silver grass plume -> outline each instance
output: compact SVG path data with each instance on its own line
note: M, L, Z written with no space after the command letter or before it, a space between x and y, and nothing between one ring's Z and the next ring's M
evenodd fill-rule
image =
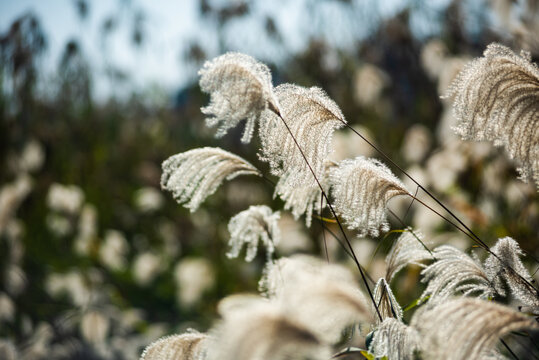
M260 176L260 172L250 163L238 156L218 148L205 147L190 150L185 152L174 155L165 160L162 165L163 173L161 179L161 187L165 190L171 191L178 203L182 204L192 212L196 211L200 205L206 198L214 193L224 180L230 180L240 175L256 175Z
M337 214L343 218L350 229L358 229L361 236L370 235L374 237L379 236L380 230L384 232L390 229L386 214L387 203L393 196L410 194L403 184L384 164L377 160L360 156L354 159L349 159L339 162L338 166L331 169L330 174L330 180L332 188L332 194L335 200L334 206Z
M394 359L411 360L415 359L414 353L420 349L420 339L416 330L409 326L394 318L386 318L377 328L374 332L372 341L368 351L375 355L376 358L381 358L385 356L389 359Z
M272 174L279 176L286 175L286 183L282 186L316 185L310 170L294 140L299 144L306 159L317 178L322 178L325 170L324 163L330 152L332 135L335 130L343 126L346 122L338 105L321 89L316 87L306 88L290 84L284 84L274 88L280 107L280 118L276 113L269 111L264 111L264 119L261 120L259 133L261 142L261 160L269 162ZM288 126L294 138L290 134L283 122L283 118Z
M532 279L529 273L519 258L524 254L515 240L509 237L499 238L496 245L490 249L497 257L491 254L484 262L485 271L491 281L499 294L504 295L506 292L502 282L502 278L506 282L513 296L526 305L532 307L534 311L539 311L539 297L537 292L531 285Z
M340 338L345 327L362 321L372 322L372 317L369 304L359 289L351 273L344 267L326 263L319 259L306 256L296 256L289 258L283 258L277 261L265 274L262 283L266 285L266 292L281 305L287 316L301 324L311 331L319 338L329 343L336 343Z
M184 360L202 360L204 352L203 347L207 337L207 335L193 331L186 333L162 337L145 348L141 356L140 360L175 360L179 359Z
M428 260L433 259L433 254L428 251L421 242L423 237L421 233L417 231L413 232L412 228L408 228L399 237L395 242L385 259L386 265L386 274L385 278L389 284L394 277L401 269L410 264L414 264L422 267L426 266L421 262Z
M291 186L292 181L288 180L292 172L288 172L281 176L275 187L274 197L278 195L285 203L283 208L286 210L291 210L293 217L297 220L301 215L305 214L305 222L307 227L311 227L313 211L320 214L322 210L326 205L326 201L322 196L322 191L316 183L307 185L297 186ZM326 170L320 175L319 180L323 189L328 189L329 182L328 175L331 164L326 161Z
M315 277L330 279L335 282L351 284L355 284L354 278L350 271L341 265L328 263L312 256L298 254L288 257L283 257L277 260L273 265L266 268L262 278L259 283L259 291L268 298L273 298L282 297L284 292L295 284L307 281Z
M382 321L388 318L394 318L400 321L402 320L403 313L400 305L397 301L390 287L385 278L380 278L376 284L373 292L376 303L380 314L382 318ZM381 322L379 318L376 318L377 322ZM374 305L372 310L375 311Z
M245 260L249 262L253 260L257 253L258 245L260 241L265 247L268 260L270 260L275 250L275 246L280 242L280 230L278 224L280 216L280 212L274 212L267 206L261 205L259 206L250 206L249 209L243 211L231 218L228 224L228 230L231 235L229 242L230 249L226 255L230 258L237 258L244 244L247 248Z
M492 351L499 339L509 332L521 329L538 329L539 327L534 319L517 312L506 306L489 301L472 298L457 298L415 312L410 325L418 330L421 337L422 359L445 359L449 360L472 359L478 359Z
M232 314L236 311L242 311L247 308L251 306L256 306L268 300L256 294L246 293L239 293L235 294L229 295L219 301L217 305L217 313L223 318L225 318Z
M437 260L425 268L421 273L423 282L428 284L425 290L421 296L422 299L429 297L428 301L434 303L442 302L457 293L461 294L465 296L473 294L482 298L489 298L495 295L496 291L493 286L489 277L478 259L469 256L463 252L451 246L444 245L434 249L433 254Z
M203 91L211 95L210 104L200 110L205 114L211 116L206 119L206 124L211 127L218 126L216 137L224 136L230 128L236 127L243 120L248 120L241 140L244 144L250 142L257 121L266 108L279 109L278 104L273 93L273 87L271 81L271 75L268 67L248 55L230 52L206 62L199 72L200 77L200 86Z
M523 179L527 181L533 180L539 188L539 70L536 64L532 63L530 54L523 50L519 56L503 45L493 43L488 46L482 57L474 60L467 65L456 78L449 89L447 97L455 96L454 103L454 110L459 123L455 130L465 139L493 141L496 146L504 145L510 157L515 159L520 166L519 171Z
M314 359L326 360L330 358L330 352L328 346L322 343L314 334L282 312L281 307L274 303L261 299L257 301L251 301L240 310L235 307L224 314L223 320L210 331L211 339L206 346L208 360L269 360Z

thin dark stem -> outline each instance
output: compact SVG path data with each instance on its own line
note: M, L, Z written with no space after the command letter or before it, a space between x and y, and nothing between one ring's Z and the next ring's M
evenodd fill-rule
M351 254L344 244L342 240L325 225L324 226L323 220L320 219L320 225L322 226L323 230L327 231L339 244L345 252L350 258L353 258Z
M472 236L467 232L465 231L455 223L451 220L449 219L415 196L409 194L409 196L422 205L443 219L448 223L467 236L473 241L478 244L487 251L489 251L489 249L487 245L481 242L477 241L477 239Z
M518 356L513 352L503 339L500 339L501 342L511 355L517 360L519 360Z
M372 302L373 303L380 321L383 321L382 317L377 306L363 270L354 252L350 241L347 237L344 229L333 207L330 202L328 197L315 173L305 155L302 149L290 128L278 110L276 113L282 121L293 140L300 153L313 176L317 184L321 191L324 198L340 229L344 237L353 259L359 271L363 281L365 285Z
M414 197L417 202L418 202L439 216L471 239L491 255L496 258L499 262L515 275L522 280L522 281L527 287L530 292L535 293L535 297L539 295L539 291L527 280L509 265L504 261L495 253L491 251L489 247L477 238L472 237L472 236L461 228L456 224L446 217L422 201L420 199L409 194L409 196Z
M488 248L488 246L465 224L449 209L439 200L431 193L418 182L401 167L397 164L387 155L380 149L360 133L351 126L345 122L341 120L341 122L356 134L362 138L366 142L389 162L398 169L413 182L417 185L418 188L422 190L437 203L446 211L462 226L468 231L471 237L475 237L479 243L481 243L483 247Z
M325 252L326 256L326 259L328 263L330 262L326 239L325 231L323 228L322 233L323 239ZM323 207L323 197L321 194L320 203L320 209L324 208ZM319 219L321 223L323 223L323 219Z
M343 124L360 137L368 144L380 154L390 163L398 169L413 182L440 206L465 229L467 233L450 220L421 201L414 195L413 198L440 216L445 220L465 234L477 243L489 253L497 259L512 272L518 277L528 286L530 291L533 289L535 293L535 297L539 295L539 291L527 280L523 277L510 266L500 259L499 256L492 252L487 244L480 239L475 233L448 208L401 167L397 164L387 155L380 149L360 133L347 123L344 121L339 119Z
M327 245L325 233L324 229L322 232L322 233L324 245L324 249L326 257L326 260L328 264L330 263L328 250Z
M276 186L275 182L270 179L264 175L262 174L261 173L261 177L266 181L272 185L274 187Z
M533 337L527 332L525 332L526 336L530 339L530 341L537 350L539 350L539 347L536 342L535 342Z
M416 197L419 190L419 187L416 187L416 192L415 190L414 196L407 209L404 215L404 219L405 221L411 208L415 200L415 196ZM404 221L402 221L400 222L404 223Z
M342 248L345 253L352 258L352 256L348 249L346 247L343 242L334 232L321 222L322 227L335 239ZM369 281L373 284L377 283L371 278L369 274L365 271L365 273Z
M513 337L513 341L517 342L520 346L526 349L527 354L531 354L535 359L539 360L539 358L535 353L534 349L529 346L525 343L521 342L517 337ZM532 343L533 345L533 342Z
M408 230L414 237L423 247L428 252L436 262L437 259L432 252L423 242L418 235L414 232L412 228L407 228L410 230ZM396 218L400 223L402 227L406 229L406 225L402 219L394 212L390 209L388 207L388 212Z

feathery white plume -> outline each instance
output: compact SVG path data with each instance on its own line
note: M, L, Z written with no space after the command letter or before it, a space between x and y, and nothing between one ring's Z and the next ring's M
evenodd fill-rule
M530 54L523 51L519 56L505 46L493 43L488 46L482 57L474 60L465 67L450 86L447 97L455 96L454 105L455 113L459 123L455 130L465 139L471 139L479 141L486 140L493 141L495 145L503 145L508 152L510 157L516 159L520 166L519 171L524 180L533 180L539 188L539 70L536 64L532 63Z
M229 220L228 229L231 235L229 242L231 248L227 254L228 258L237 258L244 244L247 246L247 250L245 260L249 262L253 260L257 253L258 244L261 240L266 249L268 259L271 259L275 246L280 240L280 230L278 224L280 216L279 212L274 212L267 206L262 205L258 206L250 206L249 209L242 211Z
M148 346L145 349L141 356L140 360L175 360L179 359L184 360L196 360L203 359L203 345L207 337L205 334L192 331L187 333L168 336L159 339Z
M261 288L266 290L266 293L280 303L288 317L302 324L321 339L329 343L335 343L340 339L343 329L347 326L363 320L371 321L372 317L369 304L365 299L353 277L347 269L341 266L328 264L319 259L306 256L296 256L289 258L283 258L277 261L265 274L261 282Z
M212 336L206 347L208 352L207 360L267 360L316 359L325 360L330 358L330 351L314 334L282 312L280 306L271 302L261 300L257 301L249 301L241 311L234 309L225 313L223 321L211 331Z
M414 352L419 350L420 339L416 330L409 326L394 318L386 318L378 327L374 332L373 339L369 347L369 351L377 357L375 358L381 358L385 356L389 359L394 359L411 360L415 359Z
M265 301L267 302L267 299L263 298L259 295L247 293L240 293L238 294L234 294L227 296L219 301L217 305L217 311L220 316L224 318L228 317L235 312L238 311L242 312L247 308L251 306L257 306Z
M211 127L218 126L216 137L223 136L231 128L236 127L243 119L248 120L241 140L244 144L250 142L255 127L255 123L267 107L278 109L279 107L274 95L270 71L267 66L245 54L229 52L205 63L203 67L199 72L200 77L200 86L203 91L211 95L210 105L201 109L204 114L212 116L206 119L206 124Z
M305 214L305 222L307 227L311 227L313 210L319 213L326 206L326 202L324 198L322 198L322 191L319 186L315 183L299 186L291 186L292 181L288 180L292 172L287 172L281 176L275 187L274 197L277 195L285 202L284 207L285 210L290 210L296 221L301 215ZM322 187L327 190L329 183L328 175L331 164L326 163L326 171L319 176L318 178Z
M539 297L537 292L531 285L531 276L520 260L523 253L515 239L508 237L498 239L496 245L490 249L497 257L491 254L485 261L484 265L486 273L498 293L504 296L506 292L502 283L503 278L509 287L514 297L535 310L539 310Z
M421 233L408 228L395 242L387 255L385 260L387 267L385 279L386 278L387 282L391 282L393 278L401 269L410 264L414 264L422 267L426 266L420 262L427 260L433 259L433 255L427 250L421 242L423 237Z
M289 290L292 291L295 284L306 282L313 278L329 279L334 282L349 284L355 284L354 278L350 271L341 265L333 264L329 264L313 256L303 255L297 255L287 257L283 257L278 260L271 266L265 269L263 276L259 283L259 291L270 298L282 297L284 292Z
M426 359L445 359L449 360L476 359L492 350L501 337L510 332L522 329L538 329L539 327L534 319L517 312L506 306L489 301L471 298L457 298L423 310L416 311L412 319L411 326L418 330L421 337L422 356Z
M177 154L164 161L162 165L163 173L161 179L161 187L166 190L171 191L178 203L182 204L192 212L196 211L200 205L206 198L214 193L224 180L230 180L240 175L260 175L260 173L255 167L245 160L238 156L218 148L205 147L190 150L186 152Z
M382 318L382 321L388 318L394 318L401 321L403 313L400 305L395 298L393 293L390 287L385 278L380 278L376 284L373 292L373 296L378 308L378 310ZM379 318L376 318L377 322L381 322Z
M336 103L321 89L316 87L306 88L290 84L283 84L274 89L279 102L282 119L274 112L266 111L260 125L261 152L260 156L261 160L269 162L273 174L279 176L286 174L287 179L286 186L309 185L315 184L312 174L294 140L296 140L316 176L321 179L325 170L324 162L330 152L333 132L345 124L344 116ZM283 118L290 130L290 133L283 122Z
M334 206L338 215L342 216L350 229L360 229L360 237L368 234L375 237L379 235L379 230L385 231L389 230L386 213L387 203L393 196L409 194L404 185L384 164L377 160L359 156L353 160L349 159L340 162L337 167L332 168L330 172L330 181L332 185L332 193L335 200Z
M465 296L472 294L485 298L493 296L496 292L492 285L489 278L478 259L474 259L456 248L445 245L434 249L433 254L437 260L425 268L421 273L423 275L422 282L428 283L427 287L420 298L424 299L428 296L431 303L443 301L456 293L461 293Z

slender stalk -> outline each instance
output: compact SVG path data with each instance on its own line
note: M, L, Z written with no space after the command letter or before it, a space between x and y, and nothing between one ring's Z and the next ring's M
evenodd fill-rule
M326 239L325 231L323 228L322 233L323 239L325 252L326 256L326 259L328 263L330 262ZM320 203L320 209L324 208L323 207L323 197L321 194ZM323 220L321 219L319 219L322 224Z
M414 229L409 228L409 231L414 237L432 257L435 261L437 260L433 253L432 252L423 242L419 237L413 230ZM390 209L388 209L388 212L394 216L401 224L402 227L403 225L403 228L406 228L406 225L402 219L394 212Z
M419 187L416 187L416 192L415 190L414 196L407 209L404 215L404 219L405 221L411 208L414 202L416 196L417 196L419 189ZM402 221L400 222L404 223L404 221Z
M529 291L536 294L534 295L539 297L539 290L536 288L527 280L512 268L500 259L499 256L492 252L487 244L483 241L462 221L448 208L430 192L419 183L401 167L397 164L386 154L364 136L343 120L341 120L342 123L360 137L366 142L389 162L398 169L413 182L440 206L468 232L466 232L459 227L453 222L426 204L415 196L409 195L411 196L420 203L428 208L465 234L471 239L478 244L490 254L500 261L505 266L525 283Z
M517 360L519 360L519 358L517 356L510 348L503 339L500 339L501 342L511 355Z
M330 201L319 180L306 157L301 147L297 141L290 128L281 114L277 109L277 111L273 110L279 117L282 121L293 140L315 180L322 193L322 195L326 201L328 207L335 218L340 229L345 239L346 244L349 248L350 252L362 278L372 302L373 303L380 321L384 321L383 320L371 290L368 284L366 277L358 260L353 250L351 243L347 237L344 229Z
M481 242L478 242L477 239L472 236L467 232L465 231L455 223L437 211L415 196L414 196L410 194L409 196L422 205L443 219L448 223L453 226L458 230L462 232L462 233L470 238L474 242L479 244L479 246L483 248L487 251L489 251L489 249L487 245Z
M360 133L351 126L345 122L341 120L341 122L356 134L362 138L366 142L389 162L403 173L407 177L416 184L418 188L422 190L437 203L446 211L462 226L470 233L470 237L475 237L479 243L483 244L483 247L488 248L488 246L464 223L449 209L439 200L431 193L418 182L401 167L397 164L387 155L380 149Z
M515 275L520 278L527 287L530 292L535 293L535 296L539 296L539 290L509 265L498 256L498 255L491 251L489 247L481 241L476 241L479 239L476 239L462 229L456 224L429 206L419 199L415 197L415 200L432 211L459 230L469 237L475 242L477 243L485 250L491 255L495 257L495 258Z
M341 239L330 229L321 222L321 226L337 241L342 248L345 253L352 258L352 256L348 249L346 247ZM365 269L365 274L370 282L374 285L376 283L369 274L368 274Z

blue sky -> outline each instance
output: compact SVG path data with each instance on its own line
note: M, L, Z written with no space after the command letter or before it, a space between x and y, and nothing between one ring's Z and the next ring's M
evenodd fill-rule
M45 72L51 72L56 68L64 46L69 39L77 39L90 62L95 75L94 79L95 95L105 99L111 92L117 94L122 90L113 89L103 74L106 63L113 64L130 75L129 89L139 89L152 84L157 84L167 91L174 91L196 76L196 69L181 61L182 52L190 40L197 39L208 51L210 56L218 55L215 33L208 22L201 21L198 15L198 0L130 0L133 7L142 9L145 14L146 43L140 48L134 48L129 41L129 19L123 16L117 31L110 37L105 49L102 45L100 31L102 22L108 15L116 13L124 0L98 0L88 1L90 9L88 18L83 23L79 20L72 0L0 0L0 32L4 33L15 18L30 10L38 15L48 40L48 51L44 59ZM408 0L358 0L357 13L345 14L340 7L329 1L322 1L319 13L313 14L309 5L313 0L269 0L255 2L251 12L254 16L230 24L227 35L229 49L247 52L261 59L278 59L287 52L300 50L305 44L305 37L321 30L328 41L335 45L345 47L348 42L354 40L359 34L366 35L368 30L377 19L389 17L404 7ZM272 16L284 37L285 46L280 49L269 45L263 35L263 19L267 14ZM450 0L423 0L415 3L422 3L425 8L444 8ZM429 26L425 19L415 27ZM222 2L235 0L213 0Z
M48 40L48 50L43 64L48 71L52 71L58 64L63 48L68 40L75 38L80 42L85 55L90 58L93 69L97 74L96 93L108 92L106 81L100 81L99 73L103 70L105 60L109 61L130 73L133 86L143 86L149 83L157 83L167 89L176 88L187 81L191 75L187 74L180 61L181 49L196 28L197 9L195 0L165 1L142 1L135 3L144 10L146 17L145 21L147 41L143 47L136 49L129 42L129 19L121 18L122 23L111 37L107 46L107 55L105 59L100 35L101 23L108 15L117 12L121 2L113 0L99 0L89 1L90 9L88 18L82 23L78 18L72 0L0 0L0 32L4 33L14 19L28 11L33 11L39 18Z

